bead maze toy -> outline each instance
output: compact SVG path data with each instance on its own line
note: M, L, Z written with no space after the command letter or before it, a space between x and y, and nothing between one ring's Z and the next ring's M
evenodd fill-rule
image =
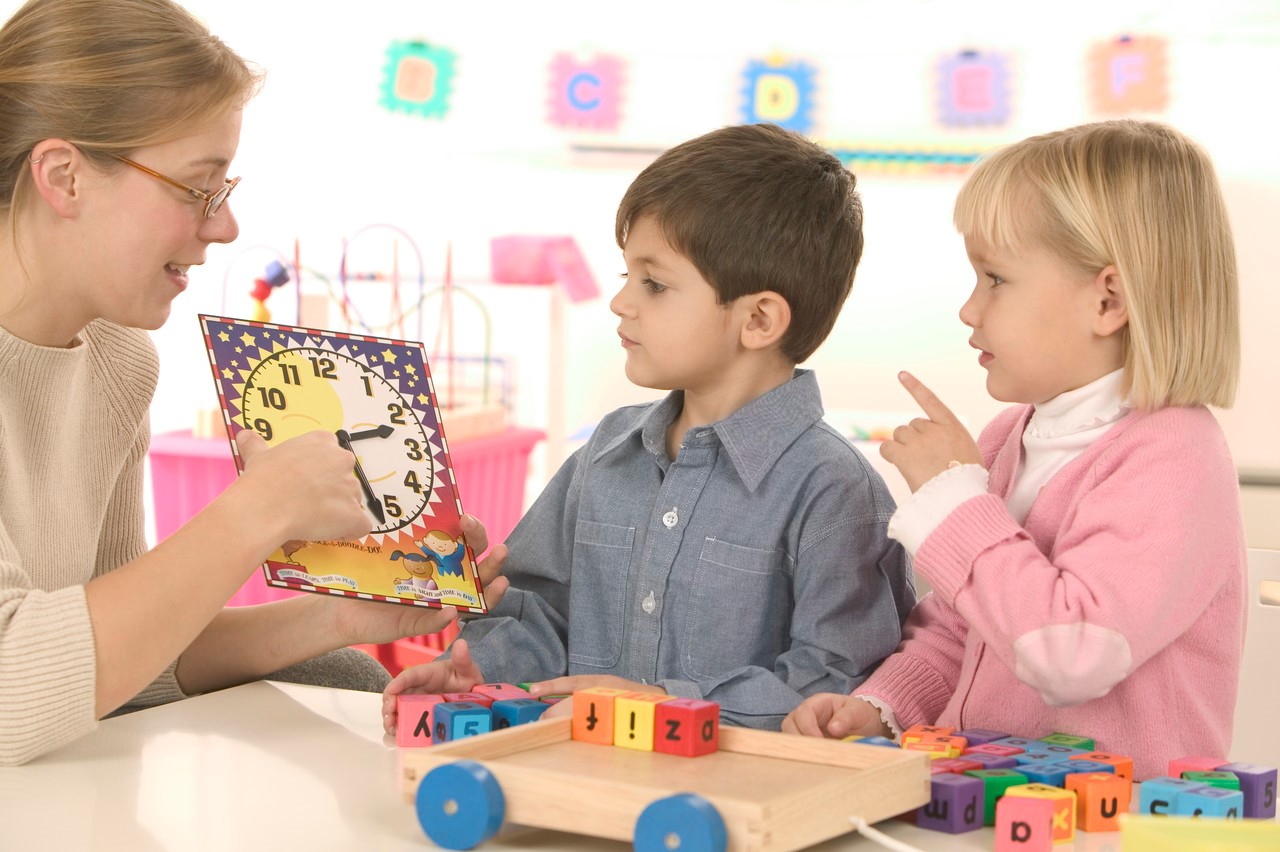
M399 761L403 798L415 805L420 823L434 844L449 849L470 849L492 837L504 822L634 842L637 850L756 850L776 852L799 849L854 830L851 815L872 823L924 804L929 794L928 757L907 751L738 728L713 727L717 748L685 751L660 745L686 723L692 743L707 742L706 702L677 700L668 696L600 689L575 693L574 718L546 719L422 748L400 748ZM583 737L590 716L594 733L611 733L613 747ZM449 705L439 696L413 696L436 712ZM657 730L652 747L644 749L645 735ZM633 731L640 745L626 741ZM421 715L408 721L420 726Z

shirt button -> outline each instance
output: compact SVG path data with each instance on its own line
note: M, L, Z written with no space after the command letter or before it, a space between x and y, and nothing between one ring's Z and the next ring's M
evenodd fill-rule
M642 603L642 609L647 614L652 614L656 608L656 599L653 591L650 591Z
M662 522L668 529L673 528L678 524L679 520L677 509L674 506L673 509L665 513L662 518Z

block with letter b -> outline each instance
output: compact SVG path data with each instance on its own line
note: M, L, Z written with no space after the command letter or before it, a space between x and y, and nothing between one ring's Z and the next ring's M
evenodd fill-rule
M435 694L415 694L401 693L396 695L397 719L396 743L400 747L421 747L430 746L433 741L433 711L436 706L444 703L443 696Z
M614 709L615 701L618 696L628 694L629 690L601 687L589 688L573 692L573 712L571 730L573 739L605 745L612 745L614 733Z
M654 751L692 757L713 753L718 750L718 739L720 719L720 709L718 703L698 699L677 698L657 704L655 712Z

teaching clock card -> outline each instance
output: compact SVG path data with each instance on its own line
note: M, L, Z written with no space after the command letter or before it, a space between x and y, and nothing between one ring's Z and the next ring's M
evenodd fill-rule
M244 472L234 435L251 428L271 446L315 429L327 431L352 453L353 471L370 517L371 531L358 541L288 541L262 566L269 586L427 607L455 606L461 612L486 613L487 609L475 559L459 528L462 512L434 388L422 343L202 315L201 326L238 472Z

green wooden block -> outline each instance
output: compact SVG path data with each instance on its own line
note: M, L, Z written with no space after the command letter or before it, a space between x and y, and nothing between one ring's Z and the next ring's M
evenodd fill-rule
M1023 774L1011 769L996 769L992 770L970 770L963 774L976 777L983 781L984 787L984 826L995 826L995 817L996 803L1010 787L1028 784L1030 780Z
M1062 733L1055 733L1040 738L1040 741L1052 744L1082 749L1086 751L1094 751L1096 748L1094 739Z
M1235 773L1219 771L1193 771L1183 773L1182 777L1187 780L1225 789L1240 790L1239 778Z

